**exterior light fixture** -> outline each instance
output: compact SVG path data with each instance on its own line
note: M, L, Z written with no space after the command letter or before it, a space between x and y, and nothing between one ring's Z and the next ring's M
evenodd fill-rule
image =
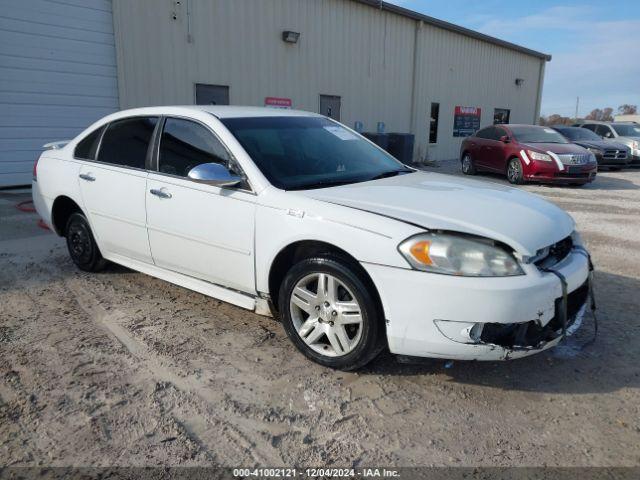
M294 44L298 42L300 36L300 32L288 31L283 31L282 34L282 40L285 42Z
M518 86L522 86L524 83L524 79L520 78L516 78L515 81L515 85Z

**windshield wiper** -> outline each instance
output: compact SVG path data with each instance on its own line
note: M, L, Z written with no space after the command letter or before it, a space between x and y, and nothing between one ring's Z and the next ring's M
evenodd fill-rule
M350 180L346 180L324 180L312 183L306 184L301 185L290 188L290 190L302 190L320 188L331 187L349 184L353 183L357 183L359 180L354 179Z
M369 181L375 180L392 177L396 176L402 173L411 173L414 171L410 169L403 169L401 170L394 170L381 173L369 178Z

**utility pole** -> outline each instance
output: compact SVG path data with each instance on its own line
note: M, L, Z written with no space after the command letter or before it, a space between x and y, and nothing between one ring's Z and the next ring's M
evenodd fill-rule
M573 118L577 120L578 118L579 100L579 95L576 99L575 117Z

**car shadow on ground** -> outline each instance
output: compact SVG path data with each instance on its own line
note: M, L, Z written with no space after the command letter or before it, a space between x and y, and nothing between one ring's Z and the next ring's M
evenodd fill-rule
M635 184L631 181L624 178L619 178L619 175L631 174L640 175L640 168L632 167L628 167L619 171L611 172L607 169L599 172L594 182L581 186L528 182L524 184L527 186L536 186L551 189L566 189L577 190L581 189L596 190L633 190L640 189L640 186ZM462 173L459 162L450 160L438 162L436 166L419 166L420 170L437 173L459 176L498 183L505 185L511 185L507 180L505 175L491 172L480 172L472 176L467 176ZM618 176L611 176L612 173Z
M532 182L527 182L523 185L530 186L535 186L552 189L591 190L633 190L640 189L640 187L629 180L605 175L599 174L593 182L585 185L570 185ZM470 178L474 178L492 181L506 185L510 185L504 176L496 173L485 172L481 172Z
M414 376L440 374L448 375L453 383L493 387L499 389L530 392L591 394L615 391L625 388L640 388L640 318L637 314L640 310L640 299L637 294L640 289L640 280L608 273L597 272L595 282L599 331L595 342L584 346L593 336L594 324L591 314L587 313L582 327L574 337L570 337L557 347L527 358L503 362L482 362L462 361L450 362L438 359L424 359L415 364L401 363L387 351L360 372L364 375L385 375Z

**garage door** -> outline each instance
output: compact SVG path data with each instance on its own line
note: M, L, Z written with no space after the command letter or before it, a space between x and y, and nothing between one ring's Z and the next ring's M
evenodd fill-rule
M111 0L0 0L0 187L30 184L33 163L39 154L42 145L50 141L70 139L95 120L118 109L117 76Z

